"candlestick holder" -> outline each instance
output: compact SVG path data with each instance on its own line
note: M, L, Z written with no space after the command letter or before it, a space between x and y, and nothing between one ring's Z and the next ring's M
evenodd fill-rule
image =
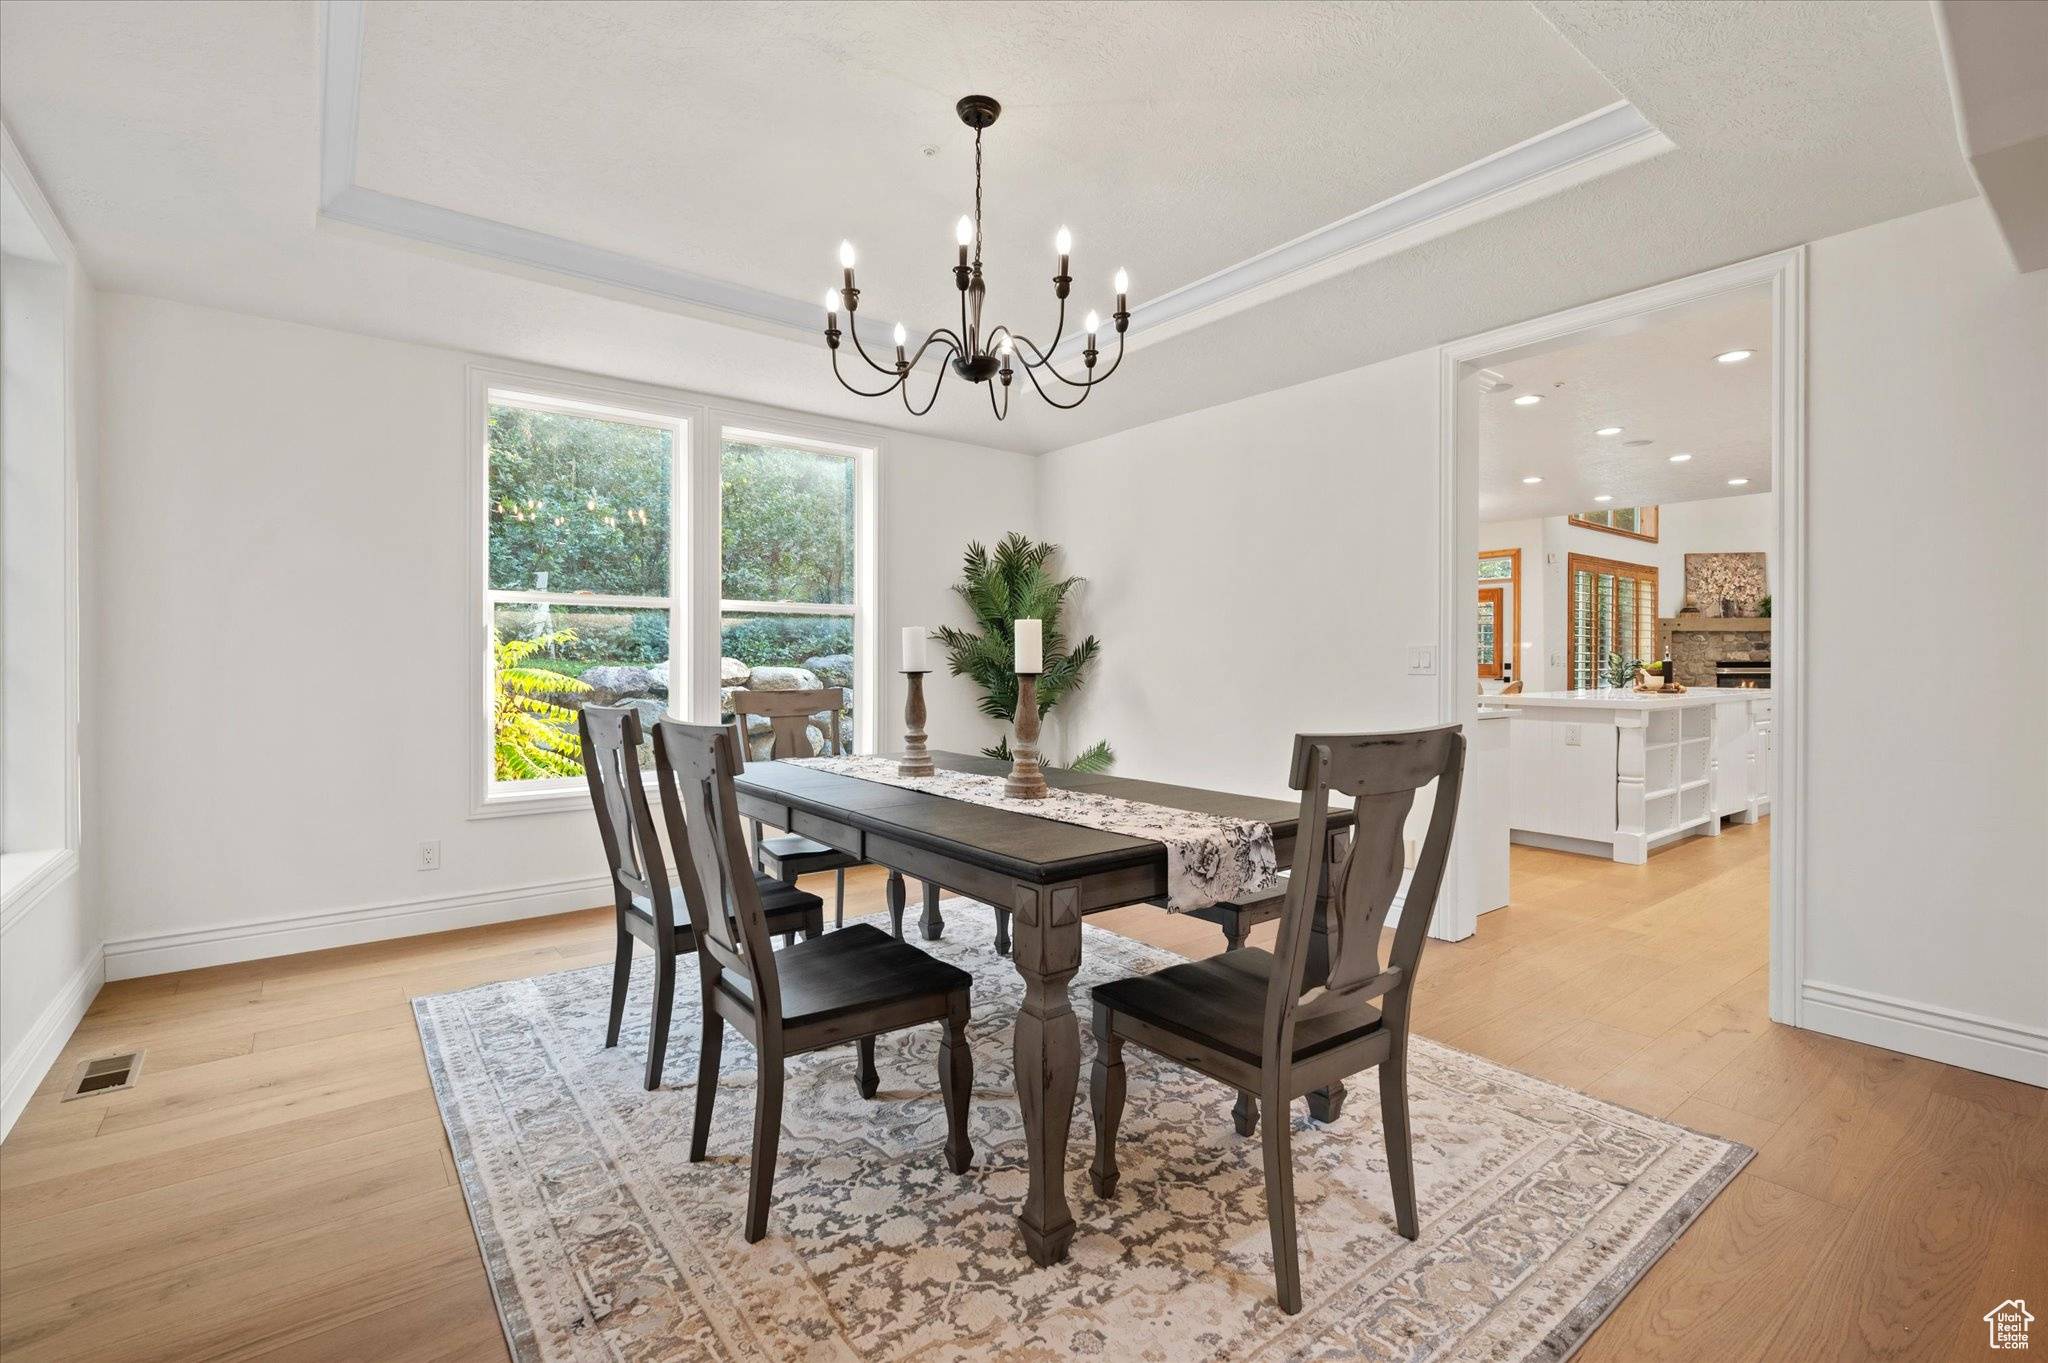
M935 774L935 765L928 752L925 726L927 714L922 681L925 671L904 672L908 685L904 717L905 729L905 754L898 764L898 775L908 777L930 776Z
M1003 784L1005 797L1020 799L1043 799L1048 797L1049 791L1042 772L1037 744L1040 725L1036 699L1037 673L1018 673L1018 698L1014 721L1013 768Z

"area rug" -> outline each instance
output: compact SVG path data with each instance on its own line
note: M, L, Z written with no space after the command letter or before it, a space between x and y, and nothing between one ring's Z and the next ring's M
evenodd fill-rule
M989 910L953 899L943 940L927 948L974 973L974 1167L963 1177L945 1169L935 1026L885 1037L877 1049L883 1089L872 1102L858 1097L852 1046L792 1059L768 1239L748 1246L741 1235L753 1101L753 1052L728 1032L709 1161L687 1163L700 1016L694 980L680 983L664 1088L640 1087L649 1016L647 960L636 970L622 1045L603 1049L610 969L603 965L419 999L414 1006L427 1060L513 1356L520 1363L885 1360L1545 1360L1565 1359L1754 1152L1421 1039L1413 1041L1410 1082L1421 1237L1412 1243L1395 1233L1373 1078L1355 1078L1341 1117L1327 1127L1292 1111L1305 1310L1290 1318L1275 1306L1259 1141L1234 1134L1229 1091L1134 1047L1127 1049L1128 1100L1119 1140L1123 1179L1114 1201L1095 1198L1085 1171L1094 1136L1087 1103L1087 987L1179 959L1091 926L1073 991L1084 1037L1082 1082L1068 1158L1068 1193L1079 1227L1068 1262L1038 1269L1023 1255L1014 1212L1026 1188L1024 1141L1012 1085L1011 1028L1022 989L1012 965L994 952Z

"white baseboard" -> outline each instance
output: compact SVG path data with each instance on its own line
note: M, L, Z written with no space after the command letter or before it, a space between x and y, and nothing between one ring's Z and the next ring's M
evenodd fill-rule
M2037 1086L2048 1087L2048 1030L1810 980L1802 986L1800 1023L1812 1030Z
M103 953L95 948L40 1016L28 1033L0 1063L0 1139L6 1136L85 1014L105 979Z
M106 979L117 980L232 963L560 913L611 903L611 880L598 876L248 921L184 932L138 935L106 942Z

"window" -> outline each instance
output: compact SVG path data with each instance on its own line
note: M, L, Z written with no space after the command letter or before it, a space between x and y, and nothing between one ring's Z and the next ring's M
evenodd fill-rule
M74 309L88 288L79 282L75 255L31 180L16 181L9 141L9 168L0 177L0 198L5 198L6 238L0 245L0 488L0 756L0 903L15 904L75 871L78 864L80 775L77 758L79 671L78 562L76 465L78 332Z
M680 563L676 489L679 453L688 449L688 422L679 418L626 412L583 403L491 390L487 406L486 611L491 640L491 794L579 788L582 772L575 711L588 701L638 706L647 725L669 708L672 679L681 677L676 655Z
M1607 508L1591 511L1575 513L1569 518L1571 524L1651 542L1658 541L1659 508L1655 505Z
M1570 687L1584 690L1602 684L1604 669L1610 654L1627 659L1647 659L1655 647L1657 615L1657 570L1653 567L1573 554L1568 557L1571 609Z
M825 686L852 689L856 646L857 526L857 463L852 451L728 427L721 435L721 695L740 680L739 668L803 669ZM851 704L839 719L848 752L857 738Z
M1521 657L1521 617L1520 548L1482 552L1478 562L1478 628L1477 651L1479 678L1507 682L1519 674Z
M866 734L864 701L875 696L869 593L875 580L875 446L833 442L814 432L754 429L644 389L610 389L474 370L470 417L481 457L472 467L480 665L476 673L475 815L486 816L571 808L587 804L576 712L590 703L636 708L647 732L664 713L709 723L729 714L732 692L760 681L784 688L811 684L805 676L763 677L763 668L799 668L848 694L839 723L849 745Z

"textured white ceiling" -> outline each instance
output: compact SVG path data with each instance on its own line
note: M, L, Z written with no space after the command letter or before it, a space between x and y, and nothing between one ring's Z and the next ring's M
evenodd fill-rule
M748 284L829 279L829 251L842 234L863 236L863 287L884 317L946 291L929 273L967 181L951 100L975 85L1011 103L990 144L991 226L1002 223L999 290L1030 267L1036 236L1068 220L1084 286L1127 253L1140 299L1182 274L1340 215L1480 153L1612 85L1678 144L1673 152L1138 350L1080 412L1049 413L1028 398L998 427L978 395L949 389L929 419L838 394L820 345L682 315L667 306L317 224L320 12L313 3L8 4L0 7L0 109L99 285L648 381L1019 449L1051 449L1971 195L1926 7L1858 0L1742 5L1567 4L1391 7L1004 6L775 10L754 51L726 46L695 64L739 112L707 130L674 123L671 63L621 59L620 37L644 25L729 34L757 21L735 7L622 6L595 21L550 6L370 8L361 166L366 183L485 207L492 188L562 185L555 204L524 203L546 225L699 262L759 243ZM1297 105L1334 111L1342 159L1302 145ZM823 71L841 96L822 119L800 89ZM675 216L743 230L697 244ZM520 47L545 31L557 78ZM1222 80L1233 100L1171 102ZM846 182L799 183L843 159ZM495 83L482 53L506 62Z
M972 208L973 138L953 111L958 96L985 92L1004 103L1003 117L985 134L987 266L994 314L1047 341L1053 326L1054 231L1064 222L1075 232L1075 307L1110 312L1112 273L1128 266L1140 299L1181 286L1612 103L1614 89L1530 7L1479 0L1389 4L967 5L753 3L688 7L603 3L524 5L376 4L364 32L357 184L805 301L837 283L840 238L860 248L864 312L921 330L954 320L954 222Z
M1585 340L1538 355L1486 366L1511 386L1473 397L1480 464L1480 517L1485 522L1557 515L1595 508L1594 496L1607 494L1619 505L1693 501L1770 491L1771 346L1769 290L1759 287L1658 319L1640 329ZM1748 361L1723 365L1714 357L1739 348L1756 352ZM1516 406L1514 398L1531 394L1544 398L1538 405ZM1613 425L1624 428L1618 436L1599 437L1594 432ZM1750 479L1745 487L1728 486L1734 476ZM1694 456L1681 464L1669 461L1678 452ZM1536 486L1521 481L1529 475L1544 479Z

